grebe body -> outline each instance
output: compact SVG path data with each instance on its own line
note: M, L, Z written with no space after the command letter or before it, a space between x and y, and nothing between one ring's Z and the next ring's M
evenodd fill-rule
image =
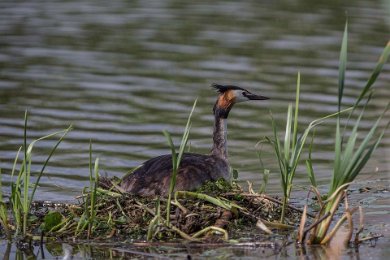
M207 181L214 181L223 178L227 180L230 178L230 168L228 160L227 145L227 119L230 111L235 103L252 100L264 100L269 98L263 96L252 94L247 90L238 86L213 84L218 93L218 97L213 109L213 113L215 118L213 136L213 146L210 154L206 155L191 153L184 153L177 173L175 190L183 190L190 191L198 188ZM132 173L123 178L120 185L123 190L132 194L146 196L160 195L164 196L168 194L169 185L172 172L172 158L170 154L156 157L145 162Z

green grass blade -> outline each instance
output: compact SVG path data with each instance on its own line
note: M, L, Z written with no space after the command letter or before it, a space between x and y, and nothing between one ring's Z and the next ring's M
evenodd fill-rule
M311 141L309 148L309 151L308 158L306 161L306 166L309 179L312 185L312 186L317 187L317 185L316 181L313 167L312 162L312 150L314 141L315 131L314 129Z
M172 162L174 168L176 165L176 161L177 155L174 144L173 145L173 141L170 133L165 130L163 130L163 133L167 140L169 146L171 150L172 158Z
M3 201L3 197L2 180L2 176L1 167L0 170L0 223L3 227L3 229L6 235L8 240L11 240L11 236L10 229L8 223L8 212L6 204Z
M30 173L27 167L28 161L31 166L31 160L28 160L27 138L27 128L28 114L26 109L25 113L24 132L24 165L24 173L23 178L24 176L23 187L23 197L21 198L22 202L21 206L22 206L23 223L22 227L23 233L23 235L26 235L27 229L27 217L28 211L27 213L28 199L28 190L30 183L30 178L29 173Z
M274 138L273 142L270 138L266 137L266 140L273 145L279 166L281 175L281 181L282 189L286 191L287 183L287 174L286 176L287 167L285 159L282 153L280 141L277 134L277 128L276 123L271 112L270 116L271 116L272 127L273 129Z
M315 177L314 170L312 164L312 160L308 159L307 161L306 159L306 167L308 175L310 181L312 186L317 187L316 179Z
M348 21L346 21L345 26L342 43L340 52L339 63L339 72L338 85L339 89L338 94L338 111L340 111L341 107L341 103L343 95L344 89L345 75L347 60L347 54L348 34Z
M377 139L375 143L370 146L366 153L360 161L352 171L351 178L352 180L355 179L358 174L363 168L364 167L374 151L375 151L383 137L385 132L387 129L389 125L389 123L384 130L381 133Z
M171 199L172 193L176 184L177 166L181 162L177 163L177 155L176 150L174 146L172 138L169 132L168 132L164 130L163 133L167 139L169 145L171 149L172 165L172 171L168 193L168 197L166 209L166 222L168 226L170 223L170 211Z
M91 215L90 213L91 219L92 224L96 215L96 211L95 207L97 194L97 190L99 178L99 158L96 158L94 164L94 175L93 186L91 192Z
M300 73L299 71L297 77L296 96L295 108L294 117L293 136L293 140L292 147L294 148L296 145L297 140L298 120L299 109L300 95Z
M13 177L16 169L16 165L19 157L20 152L22 148L23 147L19 147L19 148L16 155L13 165L11 173L11 182L13 182Z
M364 97L370 89L373 84L374 84L382 69L384 65L387 61L390 54L390 42L389 40L381 55L378 61L378 62L366 84L357 100L355 106L359 104L360 102Z
M41 178L43 174L46 167L57 148L63 140L68 133L72 130L72 125L70 125L67 129L63 131L57 132L53 134L48 135L44 138L37 139L40 140L44 139L55 135L59 133L63 133L55 145L51 150L49 155L46 159L39 173L37 178L30 196L30 201L28 209L29 208L30 208L33 199L37 188Z
M338 179L341 178L340 175L341 152L342 146L342 142L340 126L340 118L338 117L336 125L335 147L334 158L334 165L332 178L331 185L328 195L332 194L333 192L336 188L336 184Z
M93 184L92 175L93 175L92 172L93 172L92 167L92 141L90 138L89 147L89 177L90 191L92 191L92 182Z
M164 134L168 140L168 143L171 149L172 155L172 166L173 166L169 189L168 193L167 210L166 209L167 213L166 220L168 226L170 223L170 207L172 195L173 192L176 184L176 175L177 175L181 160L183 154L187 143L191 126L191 118L196 106L197 100L197 98L194 102L193 106L188 118L179 149L179 153L177 154L176 155L176 150L173 143L171 136L167 131L163 131Z
M290 154L291 138L292 117L292 106L293 105L289 104L288 109L287 116L285 133L284 144L284 157L286 162L288 162L290 158Z
M353 154L358 134L358 128L363 115L366 108L370 99L370 97L367 101L354 125L349 137L343 153L342 154L339 170L340 174L338 174L343 176L347 175L348 171L347 169L354 163L353 158ZM349 181L343 180L339 180L336 182L340 183L344 183ZM344 134L346 131L347 123L344 129ZM342 141L340 142L343 142L343 138L342 136ZM349 120L351 118L348 118L348 122ZM339 178L345 178L343 177L339 176L341 177ZM354 109L356 108L355 106Z
M389 107L387 105L387 107L380 117L377 120L365 137L357 150L351 160L351 165L346 170L346 174L348 174L347 178L348 182L353 181L353 180L364 166L368 160L371 155L372 152L374 147L374 150L381 139L383 135L385 130L387 129L388 125L386 127L382 132L382 133L375 143L376 144L370 145L370 141L371 141L379 125L379 123L387 111ZM369 150L367 151L370 151L364 155L365 151Z
M193 104L192 108L187 120L186 127L185 127L179 150L178 161L180 162L185 149L187 144L190 131L191 127L191 119L197 103L197 99L196 99Z

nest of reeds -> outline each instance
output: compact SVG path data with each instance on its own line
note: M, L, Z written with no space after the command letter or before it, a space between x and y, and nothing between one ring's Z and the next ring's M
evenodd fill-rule
M79 197L81 203L75 204L52 204L36 203L32 213L35 217L34 223L30 227L30 233L45 232L45 236L60 238L61 240L74 239L118 240L122 241L143 240L151 240L155 239L164 241L183 238L187 240L195 241L208 240L215 241L233 239L238 239L249 234L252 238L258 235L271 234L275 227L284 229L293 228L298 225L301 212L293 207L286 209L285 225L278 224L281 214L281 203L278 199L262 194L252 192L245 192L237 185L232 186L224 180L207 183L195 192L176 192L170 211L169 223L165 221L167 199L160 197L148 198L119 193L113 189L108 190L98 188L95 200L91 208L91 193L86 193ZM48 216L53 215L53 220ZM253 232L256 228L259 232Z

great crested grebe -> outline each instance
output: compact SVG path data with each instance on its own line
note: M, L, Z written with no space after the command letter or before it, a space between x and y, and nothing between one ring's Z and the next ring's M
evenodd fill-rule
M231 85L225 85L213 84L212 86L218 91L218 97L213 109L215 119L213 135L213 146L209 155L190 153L184 153L180 165L177 175L175 190L184 190L188 191L196 189L209 180L214 181L223 178L227 180L230 178L230 169L228 160L227 145L227 118L230 111L235 103L253 100L265 100L269 98L253 94L243 88ZM170 154L153 158L145 162L132 173L123 178L120 185L122 189L131 194L146 196L157 195L167 195L170 183L170 179L172 172L172 159Z

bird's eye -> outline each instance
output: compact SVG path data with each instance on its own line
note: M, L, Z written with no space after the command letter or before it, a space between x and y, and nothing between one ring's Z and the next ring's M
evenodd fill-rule
M245 98L246 96L246 92L244 91L243 90L242 94Z

